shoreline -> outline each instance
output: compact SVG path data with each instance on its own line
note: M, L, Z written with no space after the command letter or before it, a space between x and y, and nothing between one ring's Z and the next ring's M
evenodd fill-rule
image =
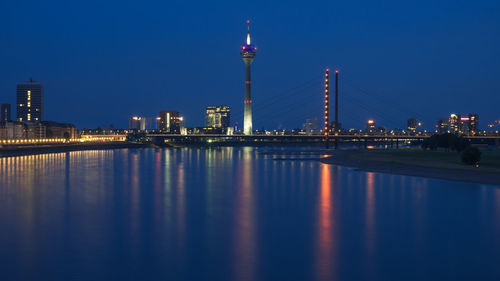
M430 157L424 161L414 161L414 159L401 157L405 150L366 150L352 149L336 150L318 149L320 150L311 149L300 151L273 151L261 152L265 155L274 155L273 161L318 161L325 164L337 165L354 168L362 171L393 174L447 180L500 186L500 168L496 167L485 167L475 168L471 166L443 161L435 161ZM0 148L0 158L55 153L59 153L76 151L122 149L131 148L153 148L158 146L151 144L128 143L120 142L114 142L110 143L42 145ZM298 155L303 156L319 156L305 158L293 157ZM425 152L426 156L430 156L432 152Z
M352 150L333 151L329 156L318 159L321 163L344 166L358 169L363 171L394 174L438 179L465 182L493 185L500 186L500 172L490 168L476 168L464 165L441 165L438 163L434 163L427 165L410 163L401 161L395 161L390 159L382 160L378 157L369 156L369 153Z
M65 144L43 145L26 146L6 147L0 148L0 158L7 157L25 156L34 155L46 154L51 153L57 153L77 151L96 150L124 149L127 148L143 148L154 147L153 145L149 144L123 143L125 142L112 142L108 143L84 144L75 143L77 144Z

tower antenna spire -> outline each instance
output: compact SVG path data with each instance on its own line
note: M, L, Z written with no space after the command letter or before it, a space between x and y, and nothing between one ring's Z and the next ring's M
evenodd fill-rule
M247 45L251 45L250 32L250 20L247 20L247 24L248 30L247 35L247 39L246 41Z

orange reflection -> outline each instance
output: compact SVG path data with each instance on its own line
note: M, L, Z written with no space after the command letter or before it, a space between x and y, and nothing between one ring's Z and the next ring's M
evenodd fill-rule
M252 161L251 148L243 148L243 160L239 166L240 176L237 180L238 185L237 190L238 194L236 198L235 233L235 275L234 280L256 280L255 275L256 255L256 229L253 192L252 187L253 183L252 178Z
M184 166L183 162L178 164L177 185L177 201L176 199L177 207L177 229L178 233L177 238L179 248L182 249L184 248L185 240L185 231L186 209L185 186L184 176L185 176L184 170Z
M331 280L336 270L335 267L337 265L336 258L334 255L334 219L332 214L333 208L332 209L331 178L331 173L329 165L325 164L322 164L321 171L321 181L319 203L319 218L317 244L317 268L318 280Z
M154 195L154 214L157 221L157 225L161 224L161 203L162 193L161 195L162 187L162 177L161 179L162 174L161 165L162 160L161 158L161 154L159 151L155 151L154 154Z
M367 261L366 262L368 270L372 271L374 270L375 248L375 197L374 191L375 187L375 174L372 172L367 172L366 177L366 184L365 207L365 225L366 257Z

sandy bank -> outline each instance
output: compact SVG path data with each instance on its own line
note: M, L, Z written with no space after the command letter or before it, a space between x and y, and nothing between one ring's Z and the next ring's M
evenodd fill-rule
M75 151L94 150L118 149L127 148L140 148L149 147L152 145L146 144L139 144L120 142L107 142L105 143L83 144L64 144L44 145L22 146L9 146L0 148L0 157L9 157L27 155L33 155L51 153L55 153Z
M427 160L419 158L410 158L403 154L403 156L399 155L397 151L388 153L380 152L372 152L364 150L342 150L332 152L331 155L320 159L323 163L339 165L357 168L361 170L384 173L433 178L457 181L496 185L500 185L500 169L493 167L481 167L477 168L457 163L451 163L445 160L436 159L431 155Z

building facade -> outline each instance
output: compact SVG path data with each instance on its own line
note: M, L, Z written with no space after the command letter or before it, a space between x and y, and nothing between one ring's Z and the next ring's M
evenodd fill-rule
M439 119L437 124L436 127L436 132L439 134L444 134L449 132L449 119L442 118L440 119Z
M376 125L374 120L368 120L365 126L365 133L371 134L375 133L376 129L375 128Z
M17 116L17 121L22 122L38 122L43 121L44 113L44 94L42 85L30 79L30 82L22 83L17 85L17 102L16 106Z
M470 134L475 135L479 133L479 115L477 114L469 114L469 128Z
M479 118L478 114L468 114L467 116L463 116L455 114L451 114L448 119L439 119L436 128L437 128L436 132L439 134L443 134L448 133L463 135L476 135L479 131L478 125L479 123Z
M11 120L11 105L9 104L0 104L0 122L10 122Z
M228 106L222 105L220 106L207 106L206 109L206 127L213 128L226 128L230 126L230 107Z
M312 118L314 119L306 119L305 123L303 123L302 130L308 135L310 135L319 134L320 132L317 118Z
M0 124L0 139L5 140L21 139L25 139L26 137L26 131L25 124L24 124L20 122L3 122L1 123Z
M159 130L163 132L174 133L180 133L181 128L183 125L183 117L181 116L180 115L178 111L168 110L164 111L160 111Z
M146 117L143 117L135 116L130 118L129 119L129 129L132 130L142 130L142 131L146 130L150 127L151 119Z
M43 124L40 122L27 122L29 123L24 123L25 127L25 138L28 139L42 139L46 138L47 134L47 127Z
M40 123L45 127L45 137L47 138L70 139L74 139L79 137L78 132L76 128L73 124L65 123L59 123L51 121L45 121Z
M458 133L460 129L460 121L461 119L460 115L452 114L451 113L449 120L449 132L452 133Z
M416 132L418 127L418 123L417 119L413 118L411 118L407 120L407 129L410 133L414 133Z

